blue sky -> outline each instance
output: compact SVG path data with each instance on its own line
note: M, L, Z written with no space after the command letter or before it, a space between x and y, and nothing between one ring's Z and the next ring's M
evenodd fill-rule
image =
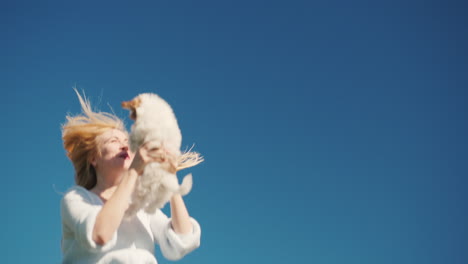
M59 205L61 194L73 185L73 169L62 148L60 128L67 113L79 114L80 108L72 87L83 89L97 109L114 112L131 124L119 103L143 92L154 92L166 99L174 108L184 137L183 146L191 147L205 155L206 162L187 171L194 174L194 187L185 199L190 212L202 225L202 246L178 263L401 263L467 263L467 199L467 55L468 38L466 5L460 1L138 1L131 3L123 1L3 1L0 5L0 26L2 38L0 45L0 86L2 90L3 190L0 195L7 211L0 223L4 228L0 246L7 263L59 263L61 231ZM159 263L169 263L156 251Z

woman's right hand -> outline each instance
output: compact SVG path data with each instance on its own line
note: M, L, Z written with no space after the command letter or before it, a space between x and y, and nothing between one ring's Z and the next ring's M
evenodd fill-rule
M138 172L139 176L142 172L144 168L145 162L143 157L142 156L143 152L145 151L143 147L140 147L134 154L134 156L131 164L129 169L134 169Z

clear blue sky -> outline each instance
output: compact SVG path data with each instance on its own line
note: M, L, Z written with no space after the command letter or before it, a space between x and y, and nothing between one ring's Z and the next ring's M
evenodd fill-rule
M183 146L192 146L206 157L206 162L188 171L194 174L194 189L185 199L190 212L203 225L202 246L178 263L284 263L359 264L468 263L467 148L468 27L467 6L461 1L201 1L80 1L2 1L0 5L0 81L2 104L2 190L0 197L6 210L1 218L3 263L59 263L61 230L59 206L61 194L73 185L73 169L62 148L60 128L67 113L77 114L80 110L73 86L84 90L96 108L111 112L109 106L130 125L126 112L119 104L142 92L157 92L173 106L184 137ZM158 263L170 263L157 251Z

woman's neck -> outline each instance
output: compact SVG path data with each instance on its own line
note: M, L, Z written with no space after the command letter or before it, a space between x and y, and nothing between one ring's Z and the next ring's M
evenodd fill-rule
M117 172L112 174L110 173L105 174L101 173L97 173L97 182L95 186L90 191L94 193L103 199L104 202L108 200L112 195L116 189L121 180L122 176L122 172Z

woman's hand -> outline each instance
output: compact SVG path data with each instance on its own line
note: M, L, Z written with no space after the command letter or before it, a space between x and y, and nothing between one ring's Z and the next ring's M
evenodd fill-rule
M147 149L143 146L141 146L136 152L132 162L129 169L135 169L139 175L141 175L146 164L148 159L147 154Z
M161 163L164 169L171 173L176 173L177 169L177 163L175 158L162 148L160 143L156 141L150 141L143 144L137 151L131 165L130 164L130 169L135 169L140 176L144 169L145 165L151 162L156 162Z

